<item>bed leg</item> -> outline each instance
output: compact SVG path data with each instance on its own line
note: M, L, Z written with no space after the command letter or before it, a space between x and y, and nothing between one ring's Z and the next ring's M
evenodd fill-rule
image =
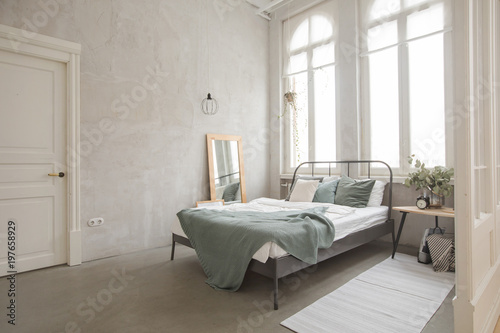
M392 220L393 225L392 230L392 248L394 251L394 247L396 246L396 233L394 231L394 220ZM394 257L393 258L394 260Z
M392 232L392 236L393 248L394 248L396 240L395 237L395 232L394 227L393 225Z
M278 291L279 293L278 286L278 280L279 282L278 273L278 259L273 259L275 258L272 259L273 263L273 280L274 288L273 292L274 302L274 310L278 310Z
M174 260L175 249L175 245L176 243L174 239L174 237L172 234L172 240L171 255L171 260Z
M273 291L274 297L274 310L278 310L278 279L276 275L275 274L274 281L274 293Z

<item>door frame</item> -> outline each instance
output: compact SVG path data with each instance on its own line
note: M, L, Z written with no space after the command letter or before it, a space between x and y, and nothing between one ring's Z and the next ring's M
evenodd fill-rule
M482 332L493 332L500 313L500 263L499 250L496 244L500 237L498 220L500 212L496 199L491 206L491 214L495 220L490 233L490 254L490 265L487 272L479 279L474 276L474 264L483 258L478 258L478 252L474 245L476 235L485 230L480 230L481 222L478 226L474 214L474 180L473 162L475 139L475 128L473 114L478 107L477 100L482 99L488 100L493 111L498 109L499 97L493 82L498 79L496 69L500 65L498 58L500 48L496 34L500 23L495 13L500 5L499 0L488 0L483 3L493 9L489 14L488 38L482 41L478 39L478 32L481 28L476 4L481 0L455 0L454 21L455 75L455 108L454 112L455 134L455 179L455 213L456 267L456 295L453 301L455 332L459 333ZM482 74L478 70L476 49L485 45L489 46L488 56L490 60L486 64L492 73L492 79L481 83L490 94L480 96L478 77ZM492 123L490 128L492 140L497 134ZM488 148L491 158L495 160L495 149ZM496 175L492 174L492 183L496 184ZM488 166L494 166L494 162L488 161ZM484 227L490 227L484 223Z
M76 43L67 41L36 33L7 26L0 24L0 49L12 52L59 62L66 64L67 82L66 90L67 104L67 115L66 134L67 138L66 157L66 165L61 167L67 175L67 247L67 264L71 266L82 264L82 241L80 215L80 61L81 45Z

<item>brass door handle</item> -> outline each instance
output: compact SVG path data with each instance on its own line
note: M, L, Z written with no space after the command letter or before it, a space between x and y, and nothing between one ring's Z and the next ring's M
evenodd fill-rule
M62 172L58 172L60 173L49 173L48 176L61 177L61 178L65 176L66 175Z

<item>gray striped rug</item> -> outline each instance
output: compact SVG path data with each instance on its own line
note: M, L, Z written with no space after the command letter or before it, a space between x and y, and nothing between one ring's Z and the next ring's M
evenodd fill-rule
M281 323L285 327L295 332L302 333L336 333L378 333L414 333L421 332L429 320L438 309L454 285L455 278L454 273L447 272L441 273L434 272L432 266L418 263L416 257L397 253L394 259L389 258L361 274L333 292L317 301Z

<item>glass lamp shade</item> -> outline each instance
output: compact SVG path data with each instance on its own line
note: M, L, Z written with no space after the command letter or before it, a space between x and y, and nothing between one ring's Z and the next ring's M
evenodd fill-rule
M216 99L212 98L210 93L208 93L207 98L206 98L203 100L201 105L203 113L209 115L213 115L217 113L218 111L218 103Z

